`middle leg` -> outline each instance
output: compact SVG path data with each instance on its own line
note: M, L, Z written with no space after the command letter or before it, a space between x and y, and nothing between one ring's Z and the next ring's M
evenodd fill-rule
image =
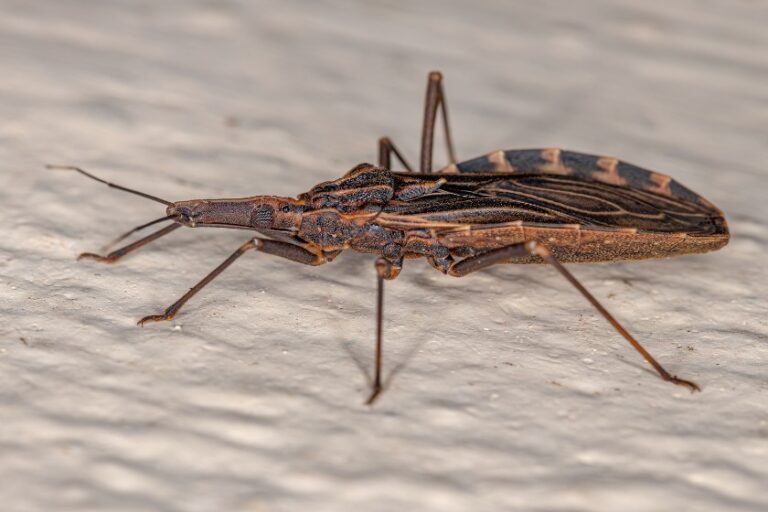
M413 170L409 163L407 162L402 154L388 137L383 137L378 140L379 158L378 166L391 170L391 156L394 155L405 168L409 172L413 172Z
M364 404L368 405L372 405L383 390L381 377L382 371L383 349L383 312L384 290L384 280L392 280L399 274L402 264L402 260L393 263L385 258L381 257L376 260L375 266L377 274L377 302L376 325L376 339L375 352L374 375L371 394Z

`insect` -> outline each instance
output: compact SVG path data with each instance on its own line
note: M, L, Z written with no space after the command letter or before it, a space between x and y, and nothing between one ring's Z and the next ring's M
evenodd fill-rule
M642 356L663 380L698 391L696 383L672 375L634 338L562 264L645 259L708 252L725 246L730 238L724 214L710 202L669 177L611 158L554 149L501 150L458 164L454 152L441 73L429 73L421 140L419 172L415 171L388 137L379 139L379 166L362 163L337 180L321 183L296 198L263 195L234 199L199 199L173 202L105 181L80 168L68 166L47 166L56 169L70 169L112 187L167 205L166 215L133 229L116 239L113 244L147 227L163 222L172 222L149 235L105 255L82 253L79 258L111 263L183 226L251 229L257 233L161 314L143 317L138 324L173 319L185 303L246 252L258 251L308 265L325 265L346 249L379 255L375 262L377 277L377 301L374 376L366 404L372 404L382 391L384 281L398 277L405 259L426 258L430 265L446 275L461 277L500 263L548 263L564 276ZM442 122L450 165L433 172L432 165L434 133L438 113ZM407 172L391 171L393 155Z

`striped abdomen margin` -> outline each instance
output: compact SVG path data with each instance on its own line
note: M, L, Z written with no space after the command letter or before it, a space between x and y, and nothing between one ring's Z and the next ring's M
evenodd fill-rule
M552 148L545 149L499 150L480 157L445 167L437 172L442 174L471 173L505 173L571 176L575 178L631 188L698 204L722 216L722 212L705 199L668 176L639 167L608 156L599 156Z

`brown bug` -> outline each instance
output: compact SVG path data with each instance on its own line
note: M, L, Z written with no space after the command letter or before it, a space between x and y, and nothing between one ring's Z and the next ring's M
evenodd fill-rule
M104 181L77 167L48 166L73 170L105 184L167 205L166 216L137 227L118 238L116 242L146 227L166 220L174 223L104 256L85 252L78 257L110 263L180 227L227 227L254 230L263 236L253 237L160 315L146 316L138 324L173 319L183 305L245 252L256 250L312 266L330 262L345 249L377 254L377 324L373 389L366 403L371 405L381 392L383 283L398 276L404 259L423 257L440 272L458 277L501 263L548 263L554 266L656 370L662 379L698 391L698 385L668 373L561 263L568 262L597 262L655 258L712 251L727 245L729 234L723 213L708 201L669 177L612 158L551 149L498 151L456 164L450 132L441 73L430 72L428 79L421 144L420 172L416 173L388 137L379 140L379 166L362 163L337 180L322 183L295 198L260 196L235 199L202 199L172 202ZM434 128L439 108L441 112L450 165L432 172ZM392 154L409 172L390 171Z

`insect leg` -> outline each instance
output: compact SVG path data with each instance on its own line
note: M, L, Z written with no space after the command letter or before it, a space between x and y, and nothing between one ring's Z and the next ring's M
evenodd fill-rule
M529 256L530 254L524 242L515 244L492 250L474 256L468 257L460 261L453 264L448 270L448 274L457 277L463 277L470 273L487 268L496 264L505 262L516 257Z
M450 131L445 96L442 84L442 74L436 70L429 73L425 104L421 144L420 167L420 172L428 174L432 172L433 142L434 144L434 129L438 107L440 108L442 116L445 135L445 139L450 163L456 163L455 153Z
M262 252L282 257L290 260L309 265L319 265L328 261L322 253L318 254L291 243L257 238L253 238L242 245L231 255L179 299L166 309L163 314L146 316L139 321L138 325L142 326L148 322L172 320L184 304L241 256L246 252L253 249Z
M379 166L391 170L391 155L394 154L397 159L405 168L409 172L413 172L412 168L391 140L387 137L383 137L378 140L379 158Z
M373 404L383 390L382 385L381 373L382 367L383 317L384 281L393 279L399 274L401 267L401 262L394 264L384 258L379 258L376 260L377 284L377 301L375 361L373 385L371 394L364 404L369 405Z
M111 252L105 256L93 253L82 253L78 256L78 260L85 259L90 259L105 263L113 263L129 253L134 251L167 234L182 226L179 223L174 223L159 230L137 241Z
M656 360L601 304L558 260L554 258L546 247L533 242L526 245L530 248L531 253L540 256L548 263L554 266L590 303L614 328L617 332L627 340L658 373L663 380L671 382L675 384L684 386L689 388L691 392L700 391L700 387L692 381L685 380L672 375L665 369Z
M456 264L449 270L449 274L459 277L495 264L504 262L514 257L529 255L535 255L540 257L546 262L550 264L573 285L602 316L612 325L614 329L630 343L657 372L663 380L687 387L693 392L700 391L699 386L693 382L671 375L607 310L550 252L544 245L536 242L526 242L512 245L498 249L492 250L482 254L462 260Z
M133 234L146 228L159 223L177 218L173 216L164 216L141 225L137 226L126 232L122 234L104 246L103 251L107 250L123 240L127 238Z

